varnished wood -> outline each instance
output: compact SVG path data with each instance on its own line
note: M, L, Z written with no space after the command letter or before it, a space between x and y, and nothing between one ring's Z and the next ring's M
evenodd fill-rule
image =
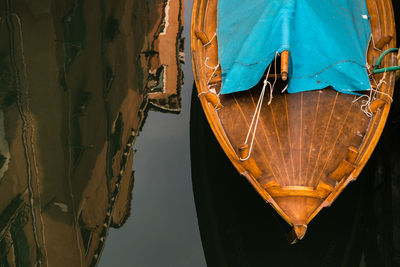
M281 53L281 77L283 81L286 81L288 77L289 65L289 51L286 50Z
M380 38L378 42L376 43L375 47L380 50L382 50L384 47L386 45L391 41L393 37L391 36L385 36L381 38Z
M397 65L400 66L400 49L397 55ZM400 74L400 71L397 71L396 74L396 78L399 78Z
M217 93L212 92L208 92L204 94L206 95L205 96L208 102L216 109L218 109L222 107L219 97L215 94Z
M344 158L340 163L338 167L331 173L329 175L330 178L336 180L336 181L340 181L343 178L348 176L356 167L354 164L352 164L346 160Z
M241 161L239 156L246 156L249 151L239 150L245 140L260 93L260 88L256 87L244 92L219 96L222 107L218 109L204 97L200 97L203 108L214 134L230 160L240 173L245 176L255 189L289 224L293 225L295 234L299 240L304 236L308 224L321 209L330 205L349 183L355 180L375 148L385 124L390 107L394 84L394 73L389 73L384 77L383 73L375 75L376 82L385 77L385 83L379 89L383 94L379 93L369 107L372 117L368 117L362 110L362 100L353 95L339 93L331 89L311 91L294 94L280 93L286 84L278 81L270 106L264 101L260 115L259 123L255 136L254 145L249 160ZM210 86L218 92L221 86L220 77L215 82L207 83L215 71L206 66L205 61L208 57L207 66L218 66L218 49L216 36L206 47L196 32L202 32L210 41L216 30L217 0L194 0L192 26L192 62L199 95L208 94ZM370 45L367 58L370 65L380 55L381 51L394 46L396 41L393 9L389 0L367 0L375 46ZM397 65L396 55L389 55L382 61L382 67ZM282 71L288 64L289 55L281 56Z
M209 41L209 40L205 33L201 31L196 31L195 34L197 38L201 41L203 45L206 45Z
M240 158L242 159L246 159L249 155L250 151L250 148L248 144L241 144L243 145L239 146L239 150L238 148Z
M383 107L386 103L384 100L380 99L377 99L373 101L370 106L369 109L372 113L375 113L377 110L378 109Z

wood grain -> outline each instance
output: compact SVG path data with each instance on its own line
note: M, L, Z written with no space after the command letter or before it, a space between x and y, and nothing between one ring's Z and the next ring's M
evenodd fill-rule
M216 30L217 0L194 0L192 26L192 61L197 88L203 108L217 139L234 166L245 176L263 198L272 205L289 224L293 225L299 239L303 237L307 225L322 208L330 205L346 186L357 177L375 148L384 127L391 104L390 98L393 94L394 82L394 74L388 74L384 85L378 89L385 94L378 93L371 107L372 117L368 117L362 110L362 100L357 100L354 95L345 94L329 89L311 91L293 94L281 93L285 85L283 81L278 82L270 105L264 99L251 157L251 163L239 160L239 149L245 141L261 90L260 84L248 91L219 96L223 108L216 109L204 96L211 88L218 92L222 84L218 72L216 77L211 77L213 70L205 66L205 59L209 58L207 64L215 67L218 63L217 37L207 47L201 39L211 40ZM380 0L367 0L374 42L382 49L394 47L396 38L393 9L390 1ZM367 58L370 66L382 51L370 44ZM386 57L382 63L382 67L392 66L397 63L396 55ZM195 32L203 32L207 38L198 38ZM373 77L378 81L383 77L383 73ZM215 81L206 86L210 77Z

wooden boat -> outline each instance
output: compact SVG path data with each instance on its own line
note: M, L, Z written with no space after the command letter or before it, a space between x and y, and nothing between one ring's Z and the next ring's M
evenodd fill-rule
M259 86L243 92L223 95L218 95L221 85L220 69L211 67L218 65L218 53L216 32L218 0L194 0L191 31L191 46L193 70L199 97L209 123L219 143L234 166L252 185L255 189L293 228L291 242L302 239L306 232L308 223L315 217L322 208L330 206L349 183L357 178L373 151L379 139L385 124L391 104L395 79L395 71L370 75L374 80L382 82L371 84L376 91L366 109L365 103L353 95L340 93L331 89L304 92L292 94L280 92L283 88L275 89L271 105L263 101L251 156L246 160L240 160L249 157L249 146L243 144L249 129L260 92ZM383 51L396 45L394 14L391 0L367 0L373 38L370 44L367 57L369 65L373 66ZM384 68L397 65L396 54L392 53L383 58L380 67ZM285 66L277 76L283 76Z

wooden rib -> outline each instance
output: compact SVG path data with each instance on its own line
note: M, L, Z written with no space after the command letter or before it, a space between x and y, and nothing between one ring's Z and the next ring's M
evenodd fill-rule
M346 158L350 163L355 164L359 155L359 150L357 148L353 147L349 147L348 149L347 158Z
M272 174L274 175L273 170L268 160L267 159L265 154L263 150L259 144L255 135L255 139L254 141L256 145L260 148L260 150L264 157L265 162L266 162L269 167ZM238 108L238 109L242 115L248 127L250 127L250 125L247 119L238 102L234 94L232 94L232 96ZM256 178L258 177L253 177Z
M290 130L287 126L287 121L288 117L286 113L287 113L286 104L284 103L285 99L285 95L279 95L275 97L270 106L273 111L270 115L273 120L272 121L274 126L277 130L277 132L279 139L279 146L280 154L283 155L283 162L279 162L284 168L285 166L285 171L287 175L288 180L284 181L281 185L290 185L293 181L292 172L293 165L291 162L290 144L289 139ZM267 113L263 112L264 117ZM280 114L279 118L276 114ZM292 97L296 98L295 94Z
M271 154L275 153L271 146L267 135L265 130L264 123L263 124L261 113L259 118L260 122L258 123L261 123L261 127L263 131L263 133L265 137L268 147L271 152ZM253 95L252 94L251 90L249 90L250 96L254 107L255 106L256 106ZM277 169L279 173L280 177L282 177L282 175L279 168L277 168ZM278 182L278 177L274 175L275 178ZM272 165L271 168L273 171Z
M380 13L381 14L385 14L384 10L382 10L383 6L385 6L385 1L387 2L387 0L384 1L381 0L381 5L377 5L378 11L378 17ZM382 21L380 18L379 23L380 21L380 27L378 28L383 29L387 30L385 29L387 29L387 24L386 19L382 19ZM380 39L381 38L383 38L384 34L381 33Z
M367 129L366 134L361 145L360 144L360 149L361 151L365 149L369 144L372 139L373 139L374 133L373 129L375 128L380 114L380 110L377 110L375 114L370 121L369 125Z
M339 181L350 174L356 167L356 165L352 164L346 160L344 158L333 172L329 174L329 178Z
M307 168L305 174L306 178L307 176L310 164L311 155L311 151L312 149L314 136L317 119L317 116L319 108L320 96L322 94L318 94L318 98L315 112L314 123L313 127L312 134L310 141L310 145L308 155Z
M301 115L299 112L301 108L301 93L297 94L285 94L286 98L286 106L284 111L286 115L287 122L286 127L288 131L288 138L284 137L288 142L288 146L286 150L285 148L285 153L291 153L287 157L288 162L291 162L292 171L291 176L291 184L295 181L295 183L299 185L303 185L298 181L302 179L301 178L300 166L299 166L301 154L301 150L298 146L300 143L300 135L299 133L302 129L301 120L302 122ZM315 104L317 99L315 94L314 98ZM283 113L282 116L286 116Z
M343 129L346 124L346 122L348 118L348 116L353 106L355 97L354 97L349 109L348 108L348 112L346 114L344 121L340 130L335 140L335 142L333 146L328 155L327 159L324 164L319 176L318 180L320 180L322 175L323 175L325 169L327 164L329 161L335 148L340 136L341 136Z
M372 1L372 2L374 5L375 11L376 12L372 13L374 17L375 17L377 22L380 24L381 19L380 18L379 11L376 1ZM382 36L381 27L373 27L375 31L379 31L380 39ZM371 1L367 1L367 7L368 5ZM376 36L373 36L375 41ZM370 11L369 13L371 13ZM372 19L371 20L372 22Z
M382 50L384 47L385 46L390 42L393 37L391 36L385 36L381 38L380 37L380 41L379 39L375 46L377 49Z
M295 179L295 172L293 159L292 148L290 129L290 124L288 110L287 96L288 95L284 94L285 104L286 115L288 131L289 150L289 152L291 160L292 165L293 179Z
M302 157L303 153L301 153L302 145L302 138L303 128L302 124L303 118L303 98L304 94L305 93L301 92L301 96L300 111L300 130L299 128L300 134L299 151L300 155L299 164L299 170L300 176L302 173Z
M331 122L332 116L334 112L334 110L336 106L337 99L340 93L336 92L335 100L334 101L328 121L327 125L325 129L324 136L322 140L321 147L320 145L319 151L317 156L317 160L315 162L314 168L311 176L309 177L314 177L315 170L317 166L320 156L321 150L324 145L324 143L327 133L329 127Z
M274 148L274 154L275 156L274 161L277 162L279 158L281 158L279 147L279 140L277 134L275 130L272 114L269 109L265 106L261 111L260 118L261 125L263 126L263 130L264 134L268 139L270 144L271 144L271 150L273 146ZM283 162L276 166L280 174L280 179L276 181L278 181L283 184L285 180L286 180L284 174L285 174L285 170L283 168Z
M320 181L317 186L316 189L317 190L322 190L332 192L334 188L334 187L327 183L321 182L323 181Z
M280 150L280 152L282 159L282 163L284 164L285 170L287 177L288 181L287 179L288 184L290 184L290 179L288 174L287 165L287 161L285 161L283 153L282 146L280 141L279 134L276 124L275 117L273 111L273 109L271 105L269 105L270 108L273 121L275 132L277 136Z

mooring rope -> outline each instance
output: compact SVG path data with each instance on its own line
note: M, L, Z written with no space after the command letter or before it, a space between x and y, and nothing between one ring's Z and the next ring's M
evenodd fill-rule
M370 109L370 106L372 102L376 99L378 94L384 95L384 96L388 97L391 102L393 102L393 99L391 95L380 90L383 84L387 84L386 78L388 72L383 72L383 77L377 82L374 76L374 74L371 70L371 68L369 64L367 64L367 68L369 73L371 73L369 75L372 81L375 85L376 89L375 89L371 86L369 90L369 95L362 95L357 98L353 101L353 103L358 101L359 100L364 97L368 98L367 99L362 101L361 109L368 117L372 117L373 115Z
M216 66L213 67L208 65L207 62L209 59L210 58L206 57L205 62L206 63L204 63L207 68L212 69L213 69L213 72L209 78L207 82L207 86L208 86L211 80L214 76L216 72L220 66L219 62Z
M266 89L267 85L269 85L270 91L270 98L267 104L270 105L272 101L273 96L272 96L275 84L277 80L276 69L276 60L278 53L276 53L275 58L274 69L275 67L275 79L272 85L268 80L268 76L269 76L272 64L269 65L266 76L263 83L263 87L260 94L253 116L244 144L247 145L250 137L250 135L254 124L254 128L249 149L249 153L247 157L243 159L239 156L240 161L245 161L249 159L251 155L254 143L256 131L258 126L259 118Z

